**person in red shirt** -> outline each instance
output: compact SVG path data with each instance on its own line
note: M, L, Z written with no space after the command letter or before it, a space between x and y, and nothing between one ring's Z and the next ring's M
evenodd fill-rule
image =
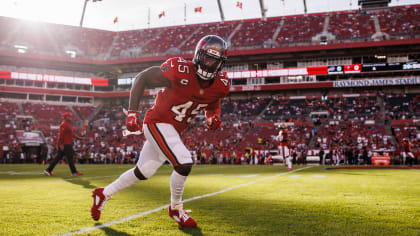
M171 202L168 208L169 216L175 220L182 227L197 227L196 223L183 208L182 197L187 177L191 170L193 163L191 154L182 141L180 134L193 120L198 113L203 110L208 121L207 125L209 129L214 130L221 126L220 115L221 111L220 106L221 98L225 97L229 92L230 87L228 78L221 72L227 57L227 43L219 37L214 35L209 35L202 38L197 44L193 61L189 61L180 57L170 58L159 67L155 66L147 69L137 75L131 89L129 101L129 110L125 125L130 132L143 131L146 139L136 166L122 174L118 179L104 188L98 188L93 191L93 204L91 210L93 220L99 220L101 212L106 202L114 194L134 184L140 180L145 180L153 176L157 169L167 160L171 163L174 169L170 178ZM147 111L143 122L140 121L138 108L145 89L157 87L164 87L158 93L153 107Z
M71 172L73 176L79 176L83 174L77 171L74 164L73 159L73 153L74 155L73 146L73 138L81 139L82 140L83 138L75 134L74 135L72 124L71 126L72 114L68 112L63 114L64 121L60 125L59 132L59 136L56 143L57 148L58 152L56 156L50 163L47 169L43 170L45 175L52 176L52 172L55 167L60 160L65 156L66 156Z
M402 153L401 152L403 159L403 164L405 165L406 163L411 166L412 166L415 160L415 156L413 154L412 149L412 145L409 140L408 138L404 138L403 141L403 149L404 149Z

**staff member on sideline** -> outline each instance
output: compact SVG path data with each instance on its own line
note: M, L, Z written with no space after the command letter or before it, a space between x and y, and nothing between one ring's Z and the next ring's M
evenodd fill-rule
M79 176L83 174L77 171L74 164L73 159L73 139L74 137L81 140L85 139L73 133L73 128L71 124L72 114L66 111L63 115L64 119L60 126L59 132L59 136L57 142L58 152L56 156L51 162L48 167L44 172L45 175L52 176L52 172L57 163L62 159L64 155L66 156L71 172L73 176Z

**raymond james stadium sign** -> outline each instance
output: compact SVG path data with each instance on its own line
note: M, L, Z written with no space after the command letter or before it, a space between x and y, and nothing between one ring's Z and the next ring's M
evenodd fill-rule
M420 84L420 77L418 78L408 78L386 79L374 79L358 80L338 81L334 81L333 83L333 87L361 87L382 86L392 86L405 85L409 85Z

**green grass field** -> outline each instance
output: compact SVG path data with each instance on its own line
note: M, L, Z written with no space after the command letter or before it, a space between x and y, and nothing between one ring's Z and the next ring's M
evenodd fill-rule
M198 229L181 229L167 214L167 209L156 209L170 204L169 179L172 168L166 165L160 168L155 176L118 193L107 204L98 223L90 218L90 208L92 203L91 192L95 187L102 187L111 182L132 166L126 165L78 165L78 169L86 174L81 177L71 177L68 166L58 165L54 172L55 177L48 177L41 174L44 166L34 165L0 165L0 235L55 235L84 230L80 235L289 235L420 235L420 170L326 170L322 167L315 166L289 173L284 166L194 166L185 188L184 199L191 199L184 204L184 208L193 210L190 214L198 223ZM155 211L133 219L126 218L155 209Z

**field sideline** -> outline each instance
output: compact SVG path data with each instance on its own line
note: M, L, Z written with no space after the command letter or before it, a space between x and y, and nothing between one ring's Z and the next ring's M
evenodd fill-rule
M42 175L43 165L0 165L0 235L53 235L64 234L89 228L89 231L76 235L281 235L420 235L420 169L380 169L326 170L322 167L316 166L305 167L294 172L288 172L284 166L194 166L185 188L184 199L190 199L185 204L185 209L192 209L191 215L197 222L199 227L195 229L182 229L168 216L166 207L170 200L169 179L172 168L167 165L160 168L154 177L146 181L141 182L115 195L107 204L98 223L90 219L91 189L109 184L132 165L78 165L78 169L86 174L81 177L71 177L68 166L58 165L54 172L54 178ZM111 224L117 220L121 223Z

